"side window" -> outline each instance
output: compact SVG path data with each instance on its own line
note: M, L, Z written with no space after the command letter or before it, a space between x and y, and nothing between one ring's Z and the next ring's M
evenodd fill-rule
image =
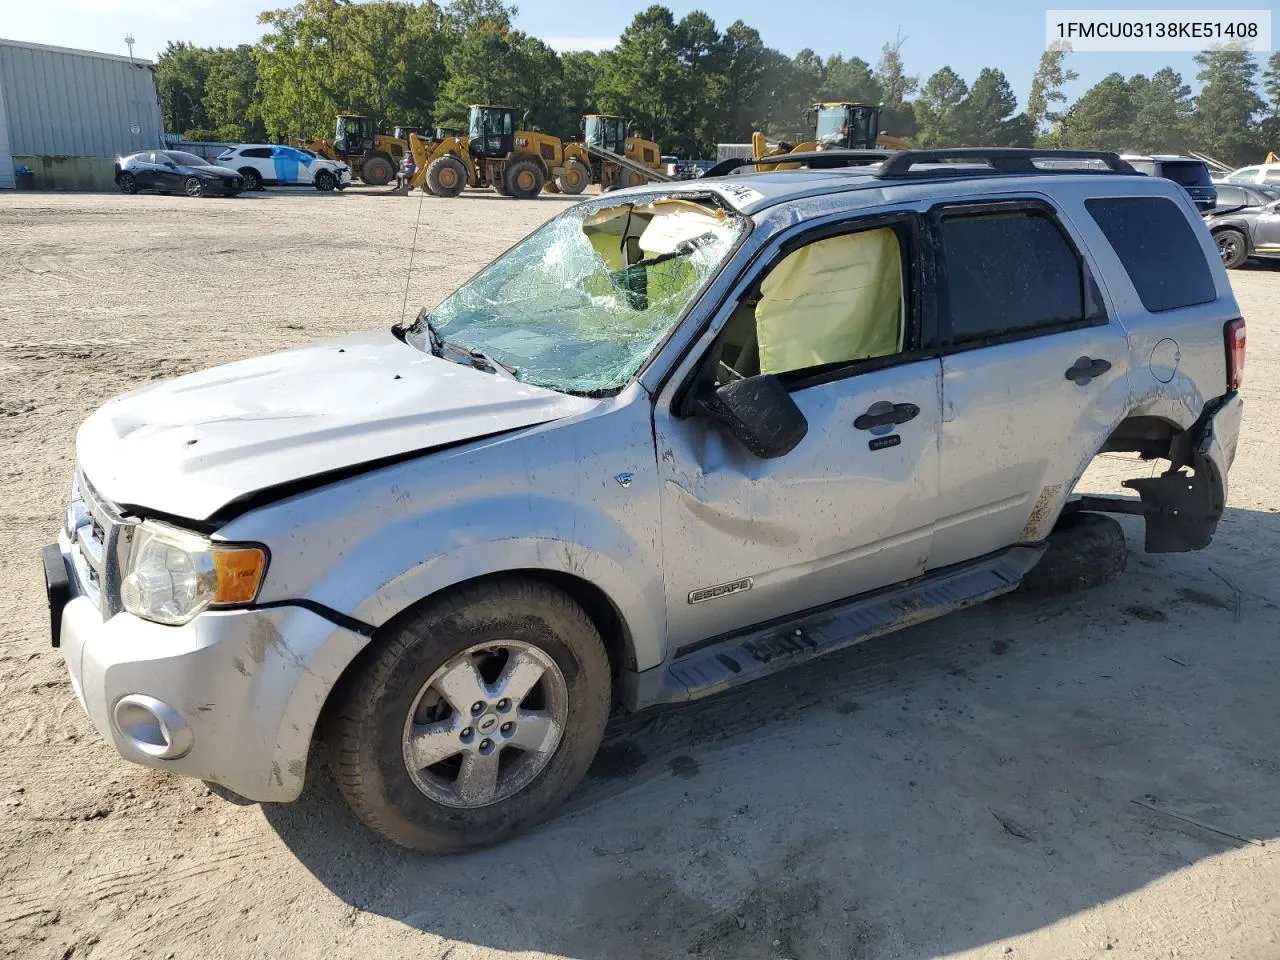
M1066 326L1106 321L1096 286L1073 245L1049 212L1025 208L969 213L959 211L944 213L940 224L943 269L944 319L949 325L944 336L950 344L973 343L1011 335L1058 330Z
M1269 183L1280 183L1280 169L1270 169L1265 172L1264 177L1264 182Z
M271 148L267 147L255 147L253 148L246 148L240 152L242 157L254 159L265 159L271 157Z
M1222 207L1241 205L1246 204L1246 191L1242 188L1237 186L1219 185L1217 189L1217 204Z
M508 135L513 133L513 115L510 113L504 113L504 119L503 134Z
M1169 199L1161 197L1123 197L1119 198L1094 198L1086 201L1086 207L1105 235L1125 268L1146 310L1156 312L1214 301L1216 290L1205 254L1181 207Z
M771 268L739 306L722 335L720 381L763 374L786 374L893 355L904 348L906 323L905 292L909 270L907 233L904 226L891 225L822 238L793 250Z

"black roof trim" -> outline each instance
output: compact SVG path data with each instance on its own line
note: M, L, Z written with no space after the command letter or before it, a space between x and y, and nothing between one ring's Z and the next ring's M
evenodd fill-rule
M891 180L946 177L959 175L1021 174L1138 173L1127 161L1110 151L1015 148L984 148L976 147L894 151L872 150L833 150L791 153L752 158L731 158L720 162L706 172L705 177L725 176L742 167L763 164L799 163L809 169L827 169L878 164L878 169L869 174L875 178ZM1101 161L1108 169L1046 169L1036 165L1036 160L1084 160ZM946 164L950 162L986 164L988 169L959 166L953 170L930 168L917 170L912 168L920 164Z

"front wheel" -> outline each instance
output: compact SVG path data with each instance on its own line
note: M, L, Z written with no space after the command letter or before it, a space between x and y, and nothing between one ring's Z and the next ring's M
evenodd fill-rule
M589 183L590 175L586 167L580 162L576 160L569 160L564 166L564 173L557 178L558 186L563 193L569 195L580 195Z
M444 155L431 162L427 169L425 178L426 184L432 194L447 198L457 197L467 186L467 172L463 162L453 155Z
M189 177L185 180L184 187L184 192L189 197L197 198L203 196L204 192L204 186L201 180L196 177Z
M610 705L610 668L599 633L581 607L559 591L537 582L512 577L465 589L422 607L401 620L336 692L323 730L330 766L347 801L364 824L400 845L432 853L454 852L498 842L533 826L557 807L584 775L601 741Z
M1237 230L1227 228L1214 233L1214 238L1224 266L1228 269L1235 269L1240 267L1248 260L1248 245L1244 234Z
M323 192L330 192L334 190L337 185L337 179L331 172L324 170L320 170L316 175L314 179L314 185L317 190Z
M534 199L541 193L545 180L542 169L531 160L517 160L507 164L502 177L506 194L517 199Z

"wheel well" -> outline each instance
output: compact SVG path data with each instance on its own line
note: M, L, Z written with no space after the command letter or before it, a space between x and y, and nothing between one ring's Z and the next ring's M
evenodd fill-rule
M634 649L630 632L620 612L606 593L593 583L571 574L541 569L512 569L486 574L450 585L408 606L376 629L369 642L344 669L327 696L312 736L318 736L324 724L324 715L337 700L335 693L357 673L361 665L376 653L384 636L399 622L419 606L433 601L453 591L469 587L495 578L516 577L539 581L564 593L581 606L601 636L609 661L612 675L616 678L621 669L635 670Z
M1178 442L1185 432L1169 421L1159 417L1143 415L1133 415L1120 422L1104 443L1098 453L1121 452L1135 452L1148 459L1162 458L1172 459L1177 450Z

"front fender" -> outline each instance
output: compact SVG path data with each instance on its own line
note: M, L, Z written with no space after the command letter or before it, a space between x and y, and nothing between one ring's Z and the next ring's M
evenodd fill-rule
M265 506L233 520L218 533L225 539L266 543L272 554L258 602L270 604L309 601L379 627L409 606L448 587L481 576L521 570L542 570L579 578L606 594L621 617L639 669L661 662L665 653L665 595L662 576L659 495L648 396L639 385L579 415L374 469Z
M542 496L512 496L469 503L447 513L406 519L382 530L379 536L343 553L341 560L309 591L309 598L350 614L361 621L378 627L423 598L469 579L516 570L538 570L570 575L595 585L609 597L629 629L639 669L662 662L665 596L660 578L641 576L636 560L649 553L649 545L640 543L619 524L602 513L584 510L582 505ZM560 531L572 531L572 540Z

